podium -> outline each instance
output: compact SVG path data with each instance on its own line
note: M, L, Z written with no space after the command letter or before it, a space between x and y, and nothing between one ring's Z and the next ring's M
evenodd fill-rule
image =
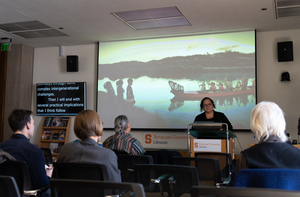
M237 137L230 131L228 131L228 126L226 123L208 122L194 122L196 123L189 124L187 132L188 134L188 141L187 146L188 152L188 156L194 157L196 152L213 152L230 153L234 159L234 140L233 138ZM222 126L226 126L226 130L219 130L224 127ZM191 139L191 135L194 139Z

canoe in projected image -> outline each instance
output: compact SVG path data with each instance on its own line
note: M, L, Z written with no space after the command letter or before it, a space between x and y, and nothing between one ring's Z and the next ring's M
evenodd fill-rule
M171 90L170 92L174 94L176 97L189 98L197 98L212 97L216 97L229 96L233 95L248 94L252 94L254 93L254 89L249 89L245 90L238 91L226 92L219 92L213 93L215 92L208 93L210 92L204 93L199 92L201 91L183 91L185 92L178 90Z
M230 91L226 90L222 91L216 90L215 92L213 91L184 91L184 89L179 86L181 85L175 83L171 81L169 81L169 84L171 88L171 90L170 92L174 94L176 99L177 98L194 99L195 99L207 97L222 97L240 95L249 94L253 94L255 93L255 89L252 87L248 87L243 90L236 90Z

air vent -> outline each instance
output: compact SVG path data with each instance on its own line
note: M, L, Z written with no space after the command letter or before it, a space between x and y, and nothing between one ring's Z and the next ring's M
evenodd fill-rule
M276 18L278 19L283 18L300 17L300 1L298 0L275 0Z
M136 30L155 28L173 27L176 26L192 26L182 14L177 7L166 7L164 8L160 8L150 9L138 10L121 12L117 12L111 13L115 16L133 29Z
M46 37L65 36L69 36L57 30L38 21L28 21L26 22L10 23L4 24L0 24L0 30L4 31L13 35L27 39L36 38Z

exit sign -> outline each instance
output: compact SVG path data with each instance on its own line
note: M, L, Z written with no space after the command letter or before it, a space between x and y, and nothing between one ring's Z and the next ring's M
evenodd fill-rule
M10 51L10 43L2 43L1 46L1 51Z

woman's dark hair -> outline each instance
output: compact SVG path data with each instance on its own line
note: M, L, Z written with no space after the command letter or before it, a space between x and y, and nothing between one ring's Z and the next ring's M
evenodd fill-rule
M201 111L205 110L203 108L203 102L207 99L209 99L211 102L213 106L213 108L215 108L215 104L213 100L211 98L207 97L206 97L202 99L200 105L200 111Z

